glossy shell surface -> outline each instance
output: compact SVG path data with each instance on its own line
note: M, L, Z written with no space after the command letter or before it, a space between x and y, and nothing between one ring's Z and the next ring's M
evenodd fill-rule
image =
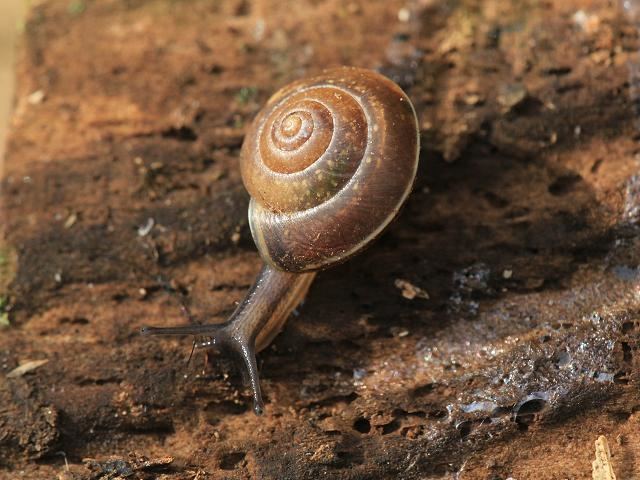
M370 70L342 67L290 84L273 95L255 119L245 138L241 154L241 171L245 185L251 196L249 218L252 234L262 257L266 263L285 271L300 272L324 269L345 260L359 251L381 232L394 218L411 190L418 164L419 139L415 112L408 97L394 82Z

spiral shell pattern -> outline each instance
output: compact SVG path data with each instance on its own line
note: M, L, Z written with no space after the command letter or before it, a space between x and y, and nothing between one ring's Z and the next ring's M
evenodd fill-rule
M249 220L253 237L265 262L279 269L292 272L312 271L327 268L352 256L379 234L393 220L410 191L417 170L419 143L416 115L409 99L395 83L379 74L365 69L344 67L324 71L321 75L293 83L274 94L255 119L245 138L241 154L241 171L244 183L251 196Z

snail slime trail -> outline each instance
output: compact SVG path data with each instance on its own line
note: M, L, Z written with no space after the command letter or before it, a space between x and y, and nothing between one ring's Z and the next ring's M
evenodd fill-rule
M174 327L142 327L144 335L193 335L206 339L195 344L197 348L220 348L234 353L242 359L248 372L254 400L254 411L260 415L264 407L260 390L255 354L269 345L282 328L292 310L303 300L317 272L342 262L359 252L394 219L410 192L418 167L419 135L416 116L409 98L394 82L373 71L350 67L327 70L316 76L291 83L274 94L255 118L244 140L240 156L240 165L243 182L251 197L248 214L251 231L264 265L250 291L228 320L221 324L190 325Z

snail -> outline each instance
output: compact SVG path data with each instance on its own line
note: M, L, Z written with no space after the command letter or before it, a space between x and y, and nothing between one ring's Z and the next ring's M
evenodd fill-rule
M261 414L264 407L259 382L255 353L265 348L281 330L290 313L304 298L317 272L342 262L364 249L395 218L411 190L418 166L419 136L415 111L408 97L394 82L375 72L361 68L342 67L327 70L316 76L291 83L274 94L255 118L245 137L240 154L240 164L242 179L251 197L248 214L251 232L264 264L255 282L229 319L225 323L166 327L142 327L144 335L192 335L206 338L194 346L201 348L216 347L228 349L240 355L245 363L253 396L255 414Z

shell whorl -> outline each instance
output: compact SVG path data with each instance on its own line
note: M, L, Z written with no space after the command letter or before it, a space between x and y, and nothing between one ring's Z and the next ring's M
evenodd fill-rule
M342 261L361 250L370 240L380 234L396 215L410 191L417 169L419 143L416 116L409 99L395 83L375 72L357 68L343 67L325 71L321 75L293 83L274 94L256 118L245 138L241 154L241 171L245 185L251 196L249 219L253 237L265 262L283 270L294 272L320 270Z

